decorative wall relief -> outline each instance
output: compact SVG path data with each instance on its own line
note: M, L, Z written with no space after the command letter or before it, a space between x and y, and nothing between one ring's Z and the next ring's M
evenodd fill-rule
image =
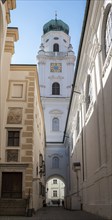
M7 119L7 123L10 124L18 124L22 123L22 108L9 108L8 116Z
M18 162L18 150L7 150L7 162L12 162L10 161L17 162Z

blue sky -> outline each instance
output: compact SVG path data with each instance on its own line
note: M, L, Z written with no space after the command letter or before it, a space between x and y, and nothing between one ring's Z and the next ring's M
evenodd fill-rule
M14 54L12 59L12 63L17 64L37 64L36 56L38 52L41 41L41 37L43 33L43 25L49 21L55 18L55 11L57 11L57 19L60 19L69 25L69 29L70 29L69 35L71 36L71 41L76 57L77 55L78 49L82 27L82 23L83 21L86 2L86 0L16 0L16 9L11 11L11 23L8 25L11 27L18 27L19 31L19 39L15 44L15 54Z

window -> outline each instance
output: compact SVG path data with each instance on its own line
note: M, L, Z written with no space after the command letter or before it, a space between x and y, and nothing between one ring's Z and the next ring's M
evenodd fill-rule
M56 82L52 84L52 95L60 95L60 84Z
M91 101L92 99L92 92L91 79L90 75L87 76L86 87L86 113L88 109Z
M73 149L73 135L72 133L70 140L70 146L72 152Z
M54 40L58 40L59 38L58 37L54 37Z
M57 197L57 190L53 190L53 197Z
M55 179L53 179L53 184L57 184L57 180Z
M20 131L8 131L8 146L19 146L20 136Z
M39 195L42 195L42 184L43 183L39 182Z
M59 168L59 158L57 157L53 157L52 162L52 168L56 168L55 169Z
M111 7L108 14L106 22L105 33L105 49L106 55L108 53L110 46L112 42L112 5Z
M76 128L77 136L78 136L80 129L80 121L79 110L77 113L77 121Z
M53 46L53 52L59 52L59 44L55 43Z
M39 154L39 166L42 167L43 163L43 155L41 154Z
M52 131L59 131L59 119L57 118L53 118L52 123Z

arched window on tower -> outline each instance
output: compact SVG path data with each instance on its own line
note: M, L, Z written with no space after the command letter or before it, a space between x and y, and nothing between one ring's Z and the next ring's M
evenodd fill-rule
M59 52L59 44L55 43L53 46L53 52Z
M60 95L60 84L56 82L52 84L52 95Z
M55 118L52 119L52 131L59 131L59 119L55 117Z
M52 159L52 168L56 169L59 168L59 158L56 156L55 155Z

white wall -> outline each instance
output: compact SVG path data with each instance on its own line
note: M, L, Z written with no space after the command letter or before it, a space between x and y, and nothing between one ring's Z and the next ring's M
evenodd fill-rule
M107 219L112 219L112 214L111 210L112 196L111 189L110 185L112 185L112 158L111 149L112 137L111 133L112 127L112 101L111 97L112 91L112 43L111 45L106 58L104 60L104 42L102 41L103 31L105 24L107 9L106 7L108 3L112 3L112 1L90 1L90 5L88 15L80 56L77 72L77 76L75 84L77 86L77 90L82 94L74 94L72 98L72 102L68 121L67 132L69 136L69 142L70 148L72 148L70 156L70 178L71 178L69 191L69 195L67 199L68 203L68 207L70 207L69 200L74 201L73 195L80 199L83 209L103 217ZM87 75L90 75L91 79L91 99L88 110L86 112L86 105L87 101L86 97L86 85ZM79 121L81 126L80 127L78 136L75 135L77 130L77 113L79 110L80 116ZM73 162L80 162L80 169L77 174L76 169L74 173L73 166ZM70 140L73 135L73 149L71 146L71 142ZM73 203L71 204L71 208L73 207ZM78 179L78 185L77 182L77 177Z

